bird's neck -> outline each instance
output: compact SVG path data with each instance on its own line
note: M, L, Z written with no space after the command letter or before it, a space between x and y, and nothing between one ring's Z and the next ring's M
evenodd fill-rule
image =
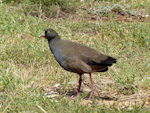
M48 42L50 42L54 40L59 40L60 38L57 33L54 37L49 39L48 37Z
M56 43L60 42L58 41L61 40L59 36L58 35L56 36L50 40L48 40L49 46L52 52L56 51L55 50L55 48L56 50L59 45Z

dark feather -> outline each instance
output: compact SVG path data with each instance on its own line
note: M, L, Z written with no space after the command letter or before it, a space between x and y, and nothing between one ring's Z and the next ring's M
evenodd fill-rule
M108 70L108 67L106 66L94 65L90 65L90 67L91 67L93 72L104 72Z
M87 61L89 62L85 61L88 65L93 65L106 66L110 66L114 63L116 63L116 59L112 57L107 56L109 57L105 60L101 60L101 62L100 63L90 60Z

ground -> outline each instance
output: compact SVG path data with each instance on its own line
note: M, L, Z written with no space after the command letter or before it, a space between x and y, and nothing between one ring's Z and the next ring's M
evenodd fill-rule
M115 85L117 89L118 88L119 88L113 80L109 79L109 77L101 77L103 76L99 77L100 81L95 84L95 89L94 93L93 98L96 98L96 100L95 104L102 105L110 106L116 104L120 109L125 107L129 107L131 110L134 105L142 105L143 107L143 109L145 109L149 108L150 104L150 90L138 90L125 95L123 94L119 94L116 92L118 91L113 89L113 92L111 89L106 89L107 85L111 86ZM106 22L110 21L108 16L106 15L101 16L88 12L88 14L86 18L83 18L81 17L82 15L73 14L72 12L62 11L62 9L59 13L58 18L64 18L62 19L69 18L71 14L72 19L76 20L89 21L95 23L98 21L100 21L102 18L102 21ZM127 15L121 14L121 13L114 10L113 12L115 16L114 15L112 19L116 19L119 22L130 22L134 23L137 21L141 22L145 22L149 21L149 17L141 16L137 16L128 14ZM46 95L49 97L55 98L55 96L62 95L62 91L61 93L62 88L60 84L57 84L50 88L46 88L44 87L43 89ZM65 96L66 98L69 94L69 96L76 96L78 84L78 81L74 81L73 83L72 81L67 84L67 86ZM87 94L91 91L90 88L90 80L89 83L83 83L82 86L82 91L87 93ZM89 105L93 102L90 100L88 100L88 96L90 95L87 95L80 103L80 104L85 105ZM145 8L138 11L145 12L146 12ZM145 15L149 15L146 13L142 14ZM57 16L53 16L54 20L56 17ZM150 77L146 78L150 80ZM85 8L81 9L84 10L84 9ZM137 82L133 83L136 84L136 83ZM92 75L95 76L97 75Z
M0 21L1 26L0 31L0 47L1 45L0 54L0 112L57 112L70 112L74 113L81 112L112 112L140 112L148 113L150 109L150 57L150 33L150 21L149 13L150 15L149 2L141 0L125 2L124 0L107 2L98 2L94 0L91 2L85 0L80 3L80 1L70 3L64 2L68 5L62 4L46 4L35 3L24 0L24 4L18 0L15 4L12 0L10 4L5 3L5 1L1 2L0 13L1 16ZM69 97L75 97L77 93L79 76L74 73L68 72L62 69L56 61L48 46L47 40L38 37L44 34L44 29L49 28L49 27L55 29L61 38L80 43L95 49L102 53L113 57L117 59L117 63L110 67L108 71L104 73L92 73L94 84L94 93L91 100L87 99L91 90L89 77L88 73L83 75L83 81L81 89L81 96L77 99L72 99Z
M108 78L110 77L101 77L103 76L99 77L100 81L95 84L95 90L93 96L96 100L95 104L100 105L104 105L108 106L117 105L119 110L120 109L126 107L130 108L128 109L133 109L133 106L138 105L142 105L143 107L143 109L145 109L149 108L150 104L150 90L139 90L135 92L132 94L122 95L124 94L117 94L117 89L115 91L112 91L110 86L110 89L106 88L109 87L106 85L112 86L115 85L116 87L117 88L119 88L119 86L116 86L117 85L113 82L114 81ZM78 81L74 81L73 83L70 79L71 82L68 83L65 91L66 91L65 93L61 91L63 90L61 86L61 84L56 84L52 87L50 86L49 88L48 86L44 87L43 86L43 90L47 96L47 97L51 98L55 98L60 95L61 95L67 98L71 96L74 97L76 97L78 84ZM89 98L88 99L91 90L90 87L90 80L88 84L88 82L83 82L82 85L82 91L81 96L83 92L84 93L87 93L82 97L84 97L80 103L82 105L90 105L93 103L91 99L90 101ZM93 76L95 76L94 74Z

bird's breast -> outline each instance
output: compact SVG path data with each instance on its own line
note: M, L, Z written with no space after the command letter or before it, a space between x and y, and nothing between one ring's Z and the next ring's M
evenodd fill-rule
M53 44L51 43L49 43L50 48L52 52L53 53L55 58L60 65L62 67L66 70L69 70L65 63L64 63L61 52L59 47L53 46Z

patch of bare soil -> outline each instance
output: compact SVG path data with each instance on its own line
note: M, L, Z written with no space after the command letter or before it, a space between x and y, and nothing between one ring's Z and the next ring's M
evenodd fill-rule
M93 93L92 98L96 99L95 105L105 105L109 107L109 106L113 106L113 105L117 106L118 109L121 109L126 107L129 109L133 109L133 106L137 105L143 108L144 109L149 109L150 107L150 90L140 90L131 94L125 95L121 94L117 94L117 90L114 89L114 87L109 90L108 85L107 87L108 84L113 86L114 85L117 83L115 83L107 77L102 77L101 79L101 83L96 83L95 86L94 95ZM67 88L64 90L67 92L63 92L63 90L61 86L61 84L56 84L52 87L47 88L43 88L44 91L47 96L47 97L54 98L58 96L63 96L67 98L70 97L75 97L77 93L78 83L78 81L73 81L75 82L70 82L67 84ZM82 92L87 93L87 96L79 103L82 105L86 105L91 106L91 104L93 104L92 100L90 100L88 99L90 94L91 88L90 89L90 84L85 82L82 83L81 94L84 93ZM115 88L117 89L117 87Z
M118 22L136 22L136 21L139 21L139 22L146 22L150 20L150 18L149 18L149 14L147 14L145 9L142 9L136 12L134 11L135 14L131 14L131 13L129 13L129 10L128 13L124 13L124 11L117 8L114 9L111 12L108 13L111 13L111 15L114 15L111 18L108 16L108 14L98 14L98 13L93 13L92 11L89 10L89 11L86 10L86 8L83 7L83 8L79 8L78 10L81 12L84 12L84 14L81 13L75 13L73 9L69 11L61 9L61 7L59 7L57 8L57 14L56 15L47 15L47 16L46 15L45 16L43 15L43 17L46 17L46 18L51 18L51 19L59 19L59 18L66 19L66 18L72 18L73 20L83 20L83 21L90 21L90 22L94 22L98 20L98 21L104 21L107 22L107 21L110 21L112 19L118 21ZM133 11L130 11L130 12L133 12ZM136 14L136 13L138 13ZM86 13L85 12L86 12ZM83 17L84 16L84 17Z
M40 14L42 14L41 16L42 18L51 19L56 19L56 20L60 18L64 19L68 19L69 18L73 20L80 20L94 22L98 20L99 21L105 21L105 22L109 21L113 19L119 22L135 22L137 21L142 22L146 22L150 20L150 16L149 15L145 9L135 10L137 9L131 9L130 5L125 4L123 5L116 4L110 5L112 4L103 6L100 3L99 7L84 6L76 7L69 7L66 9L63 8L57 4L56 3L57 7L54 7L53 13L51 12L49 12L49 10L45 8L43 8L40 10L32 10L30 13L31 16L34 16L39 17ZM111 17L111 18L108 16L110 13ZM28 13L30 12L25 12L25 14ZM55 13L57 14L54 14Z
M133 23L137 21L142 22L146 22L150 20L149 17L140 16L128 15L128 16L123 14L119 12L112 12L112 16L113 14L112 18L109 18L108 15L98 16L100 15L93 14L89 12L88 13L85 18L80 17L80 15L67 13L65 12L61 12L59 16L59 18L64 18L62 19L68 18L72 16L74 20L78 20L89 21L94 22L99 21L103 21L107 22L111 20L109 19L117 20L115 21L122 22L133 22Z

